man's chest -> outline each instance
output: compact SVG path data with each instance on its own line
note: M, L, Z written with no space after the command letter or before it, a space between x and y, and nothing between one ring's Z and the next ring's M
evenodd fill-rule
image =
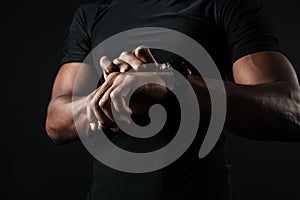
M134 0L132 4L121 1L117 0L116 2L111 4L100 14L95 17L91 32L91 42L93 48L108 38L127 31L140 28L153 27L165 28L179 32L189 37L203 47L209 54L219 67L221 71L228 66L228 51L224 34L219 29L215 22L213 12L213 8L203 4L203 1L180 1L184 3L169 5L165 4L164 1L157 1L161 3L153 4L150 3L154 1L145 1L145 3L138 3ZM137 40L142 37L157 38L159 40L161 32L137 32L131 41L123 41L129 43L131 42L138 45L146 45L142 43L139 44ZM173 45L188 51L193 51L190 45L182 42L179 38L172 38ZM166 42L162 39L166 37L161 37L161 43ZM123 49L127 51L131 49Z

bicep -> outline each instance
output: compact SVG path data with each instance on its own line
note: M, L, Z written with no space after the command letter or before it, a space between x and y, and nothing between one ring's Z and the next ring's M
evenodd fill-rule
M62 65L56 76L53 86L52 93L52 98L55 98L61 96L68 95L83 96L87 95L91 92L96 88L97 88L97 84L99 79L97 75L97 71L92 66L78 62L70 62L72 63L67 63Z
M255 53L249 54L237 60L233 65L233 75L235 83L239 84L248 85L256 85L270 82L279 81L283 81L288 82L292 84L298 84L297 76L294 69L292 65L286 57L282 53L274 51L262 51Z

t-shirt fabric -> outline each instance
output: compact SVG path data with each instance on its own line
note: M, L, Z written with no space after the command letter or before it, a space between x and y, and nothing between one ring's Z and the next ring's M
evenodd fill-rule
M114 0L110 3L105 3L98 1L81 5L75 13L71 24L67 32L61 65L70 62L83 62L89 53L99 44L106 39L114 35L127 30L144 27L160 27L175 30L185 34L192 38L202 45L216 64L224 80L233 82L232 71L232 64L245 55L261 51L280 51L279 45L269 20L263 13L263 7L258 1L244 0L133 0L128 1L122 0ZM230 163L227 158L224 133L210 154L202 159L198 159L198 153L205 134L205 127L200 130L190 148L176 161L167 167L153 172L137 174L121 172L113 169L95 160L93 166L93 180L87 199L92 200L96 199L107 200L151 200L180 200L208 199L219 200L226 200L233 199L233 193L231 188ZM151 139L137 139L122 133L113 136L107 135L115 144L127 150L138 152L146 152L154 148L158 149L171 140L173 136L161 136L166 132L176 128L174 121L181 122L176 118L181 117L175 114L167 120L167 127ZM170 61L176 57L159 50L153 49L154 57L160 62ZM174 108L175 104L169 104L169 109L171 113Z

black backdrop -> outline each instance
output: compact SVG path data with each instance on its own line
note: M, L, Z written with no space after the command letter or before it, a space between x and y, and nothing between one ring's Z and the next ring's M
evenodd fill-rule
M78 5L84 2L83 0L67 0L61 1L53 0L51 1L1 1L1 36L2 84L2 100L5 120L1 127L1 179L3 183L1 188L0 199L45 200L55 199L60 200L65 199L84 200L91 181L91 156L79 142L62 146L56 146L47 136L44 130L44 124L47 105L53 81L59 66L65 31L70 23L73 14ZM300 183L300 144L273 143L257 142L230 136L228 143L230 156L233 166L233 183L237 200L268 199L278 200L283 199L300 199L300 193L299 189ZM300 12L299 14L300 4L297 0L274 1L270 0L261 0L265 5L267 15L271 18L282 47L294 65L298 69L300 65L300 58L298 54L300 50Z

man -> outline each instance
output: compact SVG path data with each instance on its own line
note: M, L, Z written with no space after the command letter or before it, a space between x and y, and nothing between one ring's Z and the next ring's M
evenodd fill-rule
M207 127L205 119L209 118L209 94L201 76L183 59L165 52L141 46L135 49L129 49L117 58L100 57L100 65L104 75L99 87L92 89L88 84L99 81L95 70L83 61L93 48L109 37L126 30L142 27L164 27L184 33L194 39L204 47L217 65L224 79L227 101L227 113L224 129L239 136L257 140L300 142L300 91L298 81L292 65L280 49L268 20L262 13L262 8L259 4L243 0L201 0L181 1L177 0L155 1L133 0L129 2L122 0L115 0L110 3L104 4L97 2L84 5L77 10L67 36L63 59L53 87L52 98L49 104L46 127L48 135L57 143L62 144L78 140L81 137L87 137L99 129L105 131L107 136L118 146L130 151L139 152L147 152L157 149L171 140L176 129L174 121L178 122L178 113L176 109L176 102L168 90L164 87L155 84L136 91L137 99L128 107L119 100L128 94L127 88L148 79L174 87L172 70L161 70L159 63L172 61L175 70L183 61L187 67L185 75L188 81L192 86L200 102L199 107L205 111L204 124L200 124L195 141L182 157L163 169L147 173L133 174L114 170L95 160L93 173L94 179L88 199L217 199L232 199L230 180L230 172L224 144L225 134L221 137L211 153L205 159L199 159L197 154ZM146 141L130 137L119 130L112 113L112 109L120 113L129 112L141 124L147 121L146 112L153 103L162 103L171 115L161 133L168 133ZM146 63L155 63L159 72L148 72ZM122 121L127 122L126 117L121 116ZM83 71L85 76L77 77Z

